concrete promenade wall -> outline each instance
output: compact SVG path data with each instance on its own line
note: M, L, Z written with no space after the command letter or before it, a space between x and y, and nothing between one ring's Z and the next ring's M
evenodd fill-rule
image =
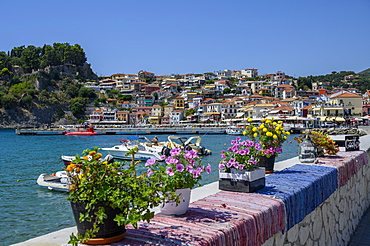
M124 239L114 245L237 245L261 245L265 246L274 245L280 246L297 245L347 245L357 225L370 203L370 166L368 152L370 145L370 135L361 137L361 151L341 152L335 157L320 158L317 164L299 164L298 157L276 163L275 168L276 172L266 177L266 187L254 193L245 193L227 192L218 190L217 182L192 190L192 202L187 213L181 216L166 216L159 213L150 223L139 223L139 229L134 229L129 225ZM33 245L66 245L70 233L76 231L74 227L62 230L18 244L18 246Z

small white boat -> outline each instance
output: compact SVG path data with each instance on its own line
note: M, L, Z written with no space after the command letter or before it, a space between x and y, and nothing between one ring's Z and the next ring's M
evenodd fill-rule
M63 162L65 165L66 166L67 166L74 160L75 160L76 157L74 156L70 156L62 155L61 158Z
M183 149L188 150L192 150L196 151L198 155L211 155L212 151L206 148L202 145L201 144L202 138L199 136L193 136L189 138L185 137L181 137L172 135L168 137L168 142L163 142L162 145L167 147L170 149L177 147ZM166 154L166 149L164 149L163 153Z
M69 183L69 178L66 171L59 171L54 174L55 175L44 174L40 174L37 180L37 184L42 188L47 188L45 189L51 190L67 192L69 191L70 181Z
M237 127L229 127L227 128L226 129L226 133L229 135L241 135L243 134L242 129L240 129Z
M138 147L138 151L135 155L135 160L145 160L154 158L158 160L162 160L162 156L161 152L162 152L164 146L159 144L154 144L149 141L146 137L127 137L127 139L120 140L122 144L107 148L102 148L102 150L106 151L115 158L124 160L131 159L131 155L126 155L129 151L135 147ZM146 140L143 143L142 140Z

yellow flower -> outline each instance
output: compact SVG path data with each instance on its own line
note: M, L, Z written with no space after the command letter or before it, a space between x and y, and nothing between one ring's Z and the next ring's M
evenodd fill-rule
M285 133L288 135L290 135L290 132L288 131Z
M277 135L273 135L273 139L277 139L278 138Z
M250 118L247 119L248 122L252 122L253 120Z
M271 123L275 126L277 123L275 122Z
M267 128L263 128L263 131L266 132L267 132Z
M266 132L266 136L272 137L270 136L274 135L270 132ZM275 134L274 136L276 136Z
M243 131L243 132L244 137L247 133L246 131Z
M82 173L78 175L78 178L81 179L83 178L84 174Z
M287 139L287 136L282 137L285 139Z
M255 132L258 130L257 127L255 127L251 130Z
M281 134L281 131L276 131L277 134Z
M88 160L90 158L88 156L84 156L83 159Z
M75 169L75 164L69 164L66 169L68 170L66 171L73 171L74 167Z
M268 124L271 123L271 120L266 120L267 125Z
M96 151L90 151L89 154L90 155L92 156L96 154Z
M255 138L258 137L258 133L254 133L254 135L253 135Z
M284 123L282 121L278 121L279 125L280 124Z

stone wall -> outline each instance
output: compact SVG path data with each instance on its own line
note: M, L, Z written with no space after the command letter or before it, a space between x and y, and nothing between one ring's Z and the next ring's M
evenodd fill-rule
M277 245L275 246L312 245L339 246L348 244L362 216L370 204L370 168L369 157L366 165L364 165L355 173L327 199L312 212L305 217L302 221L295 225L286 232L279 232L265 242L263 246ZM366 158L369 155L365 152Z

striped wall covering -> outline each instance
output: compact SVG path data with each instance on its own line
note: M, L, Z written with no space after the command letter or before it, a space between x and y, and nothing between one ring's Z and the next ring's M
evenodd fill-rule
M266 196L250 193L240 193L223 191L192 203L186 214L181 216L169 216L158 214L152 219L150 223L140 223L138 231L129 226L124 239L120 242L112 245L210 245L249 245L251 246L260 245L276 233L285 229L285 212L284 207L281 201Z
M270 196L282 200L285 206L287 219L287 231L296 224L303 220L306 215L310 213L333 193L337 188L337 172L335 168L329 167L325 167L313 165L298 164L278 172L274 172L273 174L266 177L266 185L263 189L256 191L256 193Z
M318 165L322 166L335 167L338 171L338 180L339 188L346 184L349 179L360 170L361 167L367 163L368 154L364 151L350 151L348 152L340 152L335 156L331 156L323 158L319 158Z
M123 240L110 245L231 245L261 245L269 238L279 231L287 231L302 220L325 200L339 187L345 184L361 167L367 163L367 153L362 151L339 152L337 157L330 157L320 158L318 164L298 164L270 175L266 177L266 187L254 193L242 193L222 191L192 203L187 213L180 216L169 216L158 214L148 223L139 223L139 229L134 229L131 225L127 226L127 232Z

